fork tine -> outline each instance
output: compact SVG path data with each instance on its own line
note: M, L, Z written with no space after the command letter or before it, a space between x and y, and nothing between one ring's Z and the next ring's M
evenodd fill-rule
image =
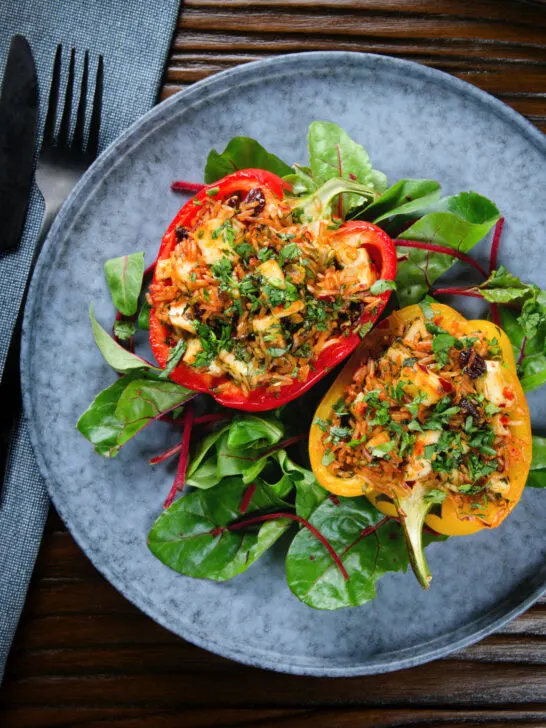
M57 112L58 96L60 81L62 46L60 43L56 50L53 68L52 80L49 93L47 114L44 127L43 138L43 143L50 146L53 142Z
M72 150L83 150L83 144L85 119L88 73L88 51L86 51L84 57L84 64L80 88L80 95L73 138L71 146Z
M103 88L103 56L99 55L96 75L92 114L90 124L88 142L86 152L91 157L96 157L99 143L99 135L101 119L102 96Z
M72 47L70 59L68 79L65 93L64 106L61 121L59 133L57 141L59 146L68 146L68 140L70 128L70 120L73 92L73 88L75 65L75 49Z

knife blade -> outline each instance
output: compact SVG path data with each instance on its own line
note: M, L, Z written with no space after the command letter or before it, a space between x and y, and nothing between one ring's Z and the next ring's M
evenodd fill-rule
M33 177L34 157L37 130L38 88L35 64L29 44L22 35L15 35L11 41L0 96L0 251L16 247L21 236L25 220Z

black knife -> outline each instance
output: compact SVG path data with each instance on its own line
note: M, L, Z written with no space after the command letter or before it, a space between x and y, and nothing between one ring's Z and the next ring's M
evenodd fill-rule
M24 225L33 176L34 156L36 140L38 101L38 89L35 64L29 44L23 36L15 34L11 42L0 95L0 251L16 247L20 239Z

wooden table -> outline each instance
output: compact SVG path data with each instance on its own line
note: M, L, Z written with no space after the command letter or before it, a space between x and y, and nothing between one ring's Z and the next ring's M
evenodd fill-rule
M237 726L337 726L381 727L388 726L546 726L546 599L493 636L446 659L414 669L386 675L346 679L322 679L287 676L241 666L192 646L161 628L126 601L95 570L52 511L0 696L0 725L4 728L59 726L139 728ZM241 63L281 53L328 49L377 52L415 60L452 73L496 95L546 131L546 5L539 2L480 0L187 0L182 7L160 96L165 97L209 75Z

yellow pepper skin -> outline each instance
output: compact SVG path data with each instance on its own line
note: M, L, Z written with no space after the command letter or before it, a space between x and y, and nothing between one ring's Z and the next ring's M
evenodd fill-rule
M511 344L504 332L489 321L469 321L456 311L445 305L432 303L433 322L457 338L482 332L488 340L497 340L502 359L501 369L505 395L513 404L506 412L514 446L508 470L509 489L504 507L490 502L486 510L477 515L470 508L464 497L448 495L441 506L441 515L423 514L426 524L438 533L451 536L472 534L485 528L493 528L499 525L518 503L526 482L532 458L532 441L529 411L525 396L516 374L516 365ZM324 433L316 423L317 419L327 421L331 418L333 405L344 395L361 363L363 354L375 345L389 345L402 326L419 318L425 320L424 313L417 304L397 311L378 325L353 354L319 405L310 431L309 450L312 469L319 483L332 493L343 496L365 495L378 509L387 515L404 519L404 506L393 497L394 502L390 502L378 491L373 489L360 474L350 478L338 478L322 461L325 448L323 441ZM416 573L425 589L430 579L423 556L421 577Z

